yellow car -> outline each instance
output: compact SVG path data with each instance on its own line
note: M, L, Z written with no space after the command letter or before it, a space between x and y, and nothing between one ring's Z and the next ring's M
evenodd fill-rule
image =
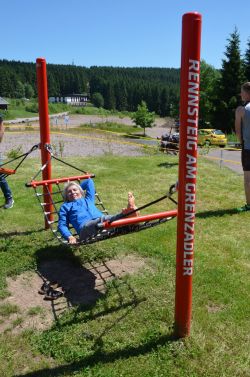
M227 145L227 140L226 136L221 130L213 129L199 129L198 132L198 145L208 145L206 146L213 145L217 145L221 147L225 147L226 143Z

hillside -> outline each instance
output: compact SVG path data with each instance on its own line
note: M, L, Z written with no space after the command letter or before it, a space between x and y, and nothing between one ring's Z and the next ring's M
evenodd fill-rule
M72 93L81 93L85 92L89 93L91 101L95 98L95 94L99 95L100 106L108 110L129 111L135 111L143 99L146 102L150 111L154 111L159 115L164 116L168 116L177 111L179 100L179 69L169 68L151 68L99 67L95 66L88 68L80 66L47 64L49 96L63 96ZM0 60L0 96L10 98L31 98L37 96L36 77L36 70L35 63L29 63L17 61Z

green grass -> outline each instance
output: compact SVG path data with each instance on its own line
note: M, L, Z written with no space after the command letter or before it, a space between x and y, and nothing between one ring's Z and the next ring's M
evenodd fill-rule
M80 128L81 132L84 128L84 130L90 130L99 131L97 130L113 132L115 133L128 135L139 134L143 135L143 129L139 127L135 126L133 127L126 125L113 122L107 122L103 123L99 123L95 125L87 124L81 125Z
M89 105L90 106L78 107L70 106L70 113L73 114L90 115L109 116L113 115L123 118L126 116L131 116L132 113L131 112L123 111L125 112L120 112L116 110L107 110L103 108L99 108Z
M0 316L3 317L8 317L12 314L20 312L19 311L18 307L17 305L7 304L1 304L0 307Z
M225 168L221 168L200 156L198 169L194 275L193 280L193 311L191 337L181 340L174 340L172 330L174 318L176 224L176 220L152 229L92 245L77 251L68 249L56 243L49 232L43 231L43 218L37 203L30 190L24 187L24 183L38 170L39 160L29 159L15 176L8 178L15 197L15 205L11 210L3 211L0 221L0 297L6 297L6 277L19 275L23 272L35 269L38 263L59 258L71 260L75 263L132 255L145 259L147 268L137 273L109 282L107 293L92 306L77 306L65 311L58 321L45 331L33 331L25 330L20 333L9 331L0 336L0 375L6 377L14 376L45 377L51 376L138 377L182 376L197 377L246 377L249 372L249 320L250 316L249 289L249 246L250 242L249 213L237 214L234 209L245 201L242 178ZM138 206L164 195L169 186L177 180L178 158L165 155L151 156L133 158L112 156L88 158L69 158L68 161L96 174L96 188L112 214L120 209L126 205L127 191L133 189ZM69 167L53 166L54 176L73 175ZM173 206L162 202L144 212L164 210ZM40 308L33 308L28 315L36 315Z
M49 103L49 113L54 114L68 111L71 114L91 115L108 116L114 115L120 117L121 119L127 116L131 116L131 113L127 112L121 112L113 110L106 110L102 108L97 108L93 106L76 107L61 103ZM7 120L18 118L25 118L34 117L38 116L38 104L37 99L24 100L24 99L8 99L7 100L9 104L7 111L1 111L4 115L4 119Z
M7 99L8 103L9 101L8 110L1 113L5 114L4 115L4 120L9 120L19 118L34 117L38 116L38 108L37 101L34 100L26 101L22 99Z

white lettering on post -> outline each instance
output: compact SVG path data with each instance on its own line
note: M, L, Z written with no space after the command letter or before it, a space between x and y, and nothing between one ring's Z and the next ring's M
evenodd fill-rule
M193 260L194 238L195 203L196 199L196 184L197 162L196 154L197 148L197 136L199 104L199 88L200 76L199 72L200 68L200 61L189 59L188 86L187 129L187 138L186 151L187 149L185 166L186 170L185 183L184 230L183 270L183 276L192 276L193 272Z

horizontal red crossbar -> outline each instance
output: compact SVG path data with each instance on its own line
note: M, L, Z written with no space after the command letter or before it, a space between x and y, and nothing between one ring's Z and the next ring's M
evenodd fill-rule
M15 174L16 171L12 169L1 168L0 166L0 174L7 174L8 175Z
M50 184L56 184L64 182L79 180L79 181L85 179L89 178L93 178L96 176L93 174L84 174L86 175L81 175L68 177L62 178L58 178L47 180L35 181L31 181L31 182L26 184L26 186L30 187L45 186L49 185Z
M177 215L177 209L173 210L146 215L136 217L126 218L114 221L110 223L106 220L103 224L104 229L108 229L111 228L124 226L152 220L163 219L169 217L176 217Z

